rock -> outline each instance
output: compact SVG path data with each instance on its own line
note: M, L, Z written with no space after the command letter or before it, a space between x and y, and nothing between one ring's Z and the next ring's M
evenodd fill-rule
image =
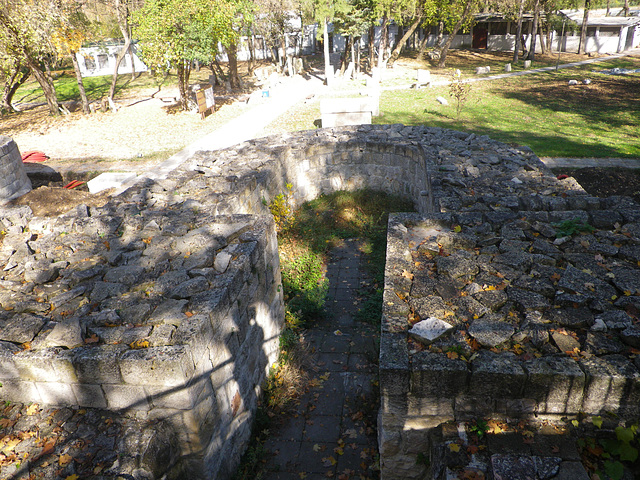
M473 320L469 329L468 333L482 345L491 348L495 347L509 340L515 331L514 327L510 324L506 322L498 315L490 315L483 318Z
M490 72L490 66L486 66L482 67L476 67L476 69L475 74L478 75L489 74Z
M452 325L436 317L430 317L425 320L423 320L413 325L413 327L407 332L412 336L424 344L429 345L449 332L454 328Z
M512 67L511 63L506 63L504 67L504 71L508 73L512 71Z
M568 85L573 86L578 85L578 81L574 79L572 79L568 81Z
M511 480L515 479L522 480L536 480L535 465L532 457L528 455L500 454L495 454L491 456L491 463L495 480Z
M42 342L41 347L60 347L72 348L83 344L82 330L81 329L79 320L74 318L58 323L57 323L47 336L43 343Z
M591 84L591 80L589 79L583 79L582 82L584 85L588 85Z
M601 332L592 332L588 332L583 350L594 355L602 355L620 353L624 348L622 343L612 338Z
M581 345L579 341L570 335L561 333L557 331L551 332L551 337L558 348L562 352L573 352L576 347L579 351Z
M446 98L445 98L441 96L437 96L436 99L437 102L444 106L448 106L449 104L449 103Z
M636 325L633 325L620 332L620 336L625 343L636 349L640 349L640 327Z
M45 319L24 313L15 316L10 322L0 329L0 340L21 344L32 341L45 324Z
M616 330L622 330L632 326L634 320L627 313L621 310L609 310L597 316L596 318L602 321L606 324L607 329Z

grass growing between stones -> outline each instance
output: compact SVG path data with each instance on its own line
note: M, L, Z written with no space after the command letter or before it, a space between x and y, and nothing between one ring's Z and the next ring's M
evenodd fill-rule
M364 240L364 249L372 281L364 284L361 291L359 319L376 323L380 321L386 250L386 229L389 212L414 210L412 203L406 199L368 190L352 192L343 191L321 196L315 200L304 204L296 210L289 209L280 202L269 207L279 213L288 212L281 220L278 235L283 286L286 306L285 328L280 337L280 359L273 368L264 387L264 394L256 416L252 439L234 479L260 479L264 474L264 443L269 436L272 418L283 413L294 404L297 396L305 390L308 377L305 370L305 362L308 356L303 331L324 316L323 308L329 286L324 274L328 253L345 239L358 237ZM289 195L284 191L283 199Z

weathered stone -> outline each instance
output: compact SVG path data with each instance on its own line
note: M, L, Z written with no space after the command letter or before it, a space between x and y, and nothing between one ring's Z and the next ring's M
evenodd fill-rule
M431 344L433 342L449 332L453 329L452 325L438 318L430 317L413 325L411 329L407 332L418 340L427 345Z
M608 329L617 330L622 330L632 326L633 322L633 318L625 312L621 310L609 310L598 315L597 318L603 321L606 325Z
M79 320L73 318L56 324L41 345L45 347L53 347L60 346L68 348L72 348L83 344L82 330L81 329Z
M439 274L447 274L454 278L465 276L474 275L478 273L479 269L476 263L468 258L453 254L453 255L446 257L440 256L436 258L436 263Z
M594 324L594 318L591 310L584 308L563 308L561 309L553 309L544 313L544 319L548 321L564 327L573 328L584 328L589 327Z
M486 317L474 320L471 323L468 333L482 345L492 348L497 346L509 340L515 331L514 327L505 321L499 315L488 315Z
M498 454L491 455L491 463L495 480L512 480L516 479L523 480L536 480L535 465L532 457L528 455Z
M549 308L550 304L549 300L540 294L530 291L517 288L509 287L507 291L508 298L520 307L523 311L533 311L542 310Z
M519 396L526 380L526 375L522 367L515 359L515 355L511 354L496 354L492 352L482 351L472 363L472 371L470 385L470 390L476 395L480 397L509 396Z
M551 337L558 348L562 352L569 352L573 353L575 348L579 350L581 345L579 341L575 338L569 334L565 334L557 331L551 332Z
M636 325L633 325L620 332L620 336L625 343L635 348L640 349L640 327Z
M42 318L27 314L21 314L15 316L13 320L0 329L0 340L22 344L22 343L31 342L42 328L45 324L45 320Z
M588 332L584 346L584 350L589 353L597 355L601 355L619 353L624 349L624 345L620 342L604 333L600 332L592 332Z
M410 305L422 320L432 317L438 317L443 318L450 310L440 296L429 296L428 297L416 298L412 298L410 301Z

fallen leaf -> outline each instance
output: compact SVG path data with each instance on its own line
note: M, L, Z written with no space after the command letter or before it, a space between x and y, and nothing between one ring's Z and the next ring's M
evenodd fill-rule
M17 421L13 421L7 418L1 418L0 421L0 428L9 428L13 426L16 422Z
M473 455L473 454L477 453L479 449L477 445L469 445L467 448L467 452Z
M99 337L95 334L93 334L93 335L89 337L84 339L84 343L88 344L95 343L99 342Z
M448 445L448 446L451 452L459 452L460 450L460 445L456 443L452 443Z
M456 225L453 227L453 231L456 233L460 233L462 231L462 227L460 225Z
M78 480L78 478L79 478L77 474L73 474L71 475L66 477L65 480Z
M447 353L447 357L450 359L457 359L459 358L459 354L457 352L453 351L448 351Z
M138 339L130 344L131 349L139 349L148 348L150 344L148 340L142 339Z
M193 316L194 314L191 312L187 311L186 313L185 311L185 316L187 316L189 318Z
M319 452L324 450L324 448L318 444L314 444L312 448L314 452Z
M57 439L55 438L51 438L46 440L44 444L43 449L40 453L40 456L47 455L51 453L53 453L54 449Z
M33 403L27 407L25 411L26 415L31 416L32 416L39 412L39 406L37 403Z
M71 456L72 455L65 454L63 454L59 456L58 462L59 466L64 467L70 463L73 459Z

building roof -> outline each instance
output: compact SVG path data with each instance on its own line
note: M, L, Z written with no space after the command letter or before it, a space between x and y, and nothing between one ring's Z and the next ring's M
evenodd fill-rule
M640 10L630 10L630 16L617 16L622 13L620 8L610 9L610 15L606 17L606 10L602 9L590 10L587 25L590 26L611 26L620 27L631 26L640 24ZM560 10L559 13L577 24L581 24L584 14L584 9L568 9L566 10Z

